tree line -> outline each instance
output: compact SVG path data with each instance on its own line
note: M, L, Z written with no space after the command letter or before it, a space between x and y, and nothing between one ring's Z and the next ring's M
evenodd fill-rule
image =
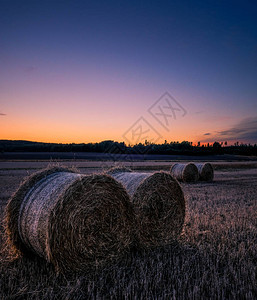
M127 145L123 142L119 142L108 140L97 143L48 143L24 141L0 140L0 152L75 152L90 152L124 154L151 154L182 155L201 155L224 154L247 155L253 155L257 156L257 145L245 144L237 142L233 145L228 146L226 142L217 142L205 144L198 143L194 145L192 142L186 141L179 142L175 141L169 142L167 140L162 144L154 144L147 141L144 143L139 143L135 145Z

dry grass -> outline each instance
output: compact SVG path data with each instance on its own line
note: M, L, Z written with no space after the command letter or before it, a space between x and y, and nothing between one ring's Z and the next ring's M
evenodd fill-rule
M199 180L204 181L212 181L214 177L214 173L213 166L209 163L198 163L196 164L195 164L198 170L199 174Z
M137 231L139 246L143 248L153 247L170 244L175 239L179 236L182 230L185 218L185 201L183 192L179 184L169 173L165 172L144 173L142 172L133 172L129 169L122 167L109 169L108 173L125 187L129 195L134 208L137 219Z
M106 298L171 299L255 299L257 295L256 280L257 251L256 247L257 237L257 192L256 188L257 178L257 171L249 176L245 175L243 180L239 177L233 177L233 172L227 172L223 178L223 173L216 174L213 183L198 183L193 185L183 184L183 188L188 204L186 223L183 235L177 244L145 252L132 251L121 261L110 266L93 273L86 273L82 276L66 278L61 275L57 276L53 268L40 258L23 258L10 262L6 261L5 251L1 248L0 275L0 298L5 299L102 299ZM3 207L6 203L6 197L0 199ZM0 181L0 191L4 189Z
M68 169L54 167L38 172L27 178L7 204L6 211L6 230L8 238L7 245L14 254L30 256L34 253L44 258L55 266L56 270L65 272L76 271L84 271L102 265L111 260L118 258L131 247L134 240L134 211L127 194L122 186L109 176L103 175L83 175L72 172Z
M170 171L172 176L178 180L184 182L196 182L199 178L199 173L197 168L195 164L191 163L184 164L180 163L176 163L172 165Z

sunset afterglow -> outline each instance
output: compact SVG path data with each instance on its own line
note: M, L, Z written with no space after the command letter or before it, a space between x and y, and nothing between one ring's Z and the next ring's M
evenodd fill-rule
M0 14L0 139L12 139L48 142L80 143L99 142L103 140L112 140L123 141L125 132L142 116L161 136L158 142L187 140L194 142L235 141L257 143L257 89L256 40L257 36L256 15L257 5L241 2L237 5L231 1L220 4L194 1L186 6L177 1L165 1L155 6L147 1L140 3L132 1L119 3L109 2L88 3L84 1L53 1L51 5L43 1L1 1ZM149 112L149 108L166 92L170 93L186 111L186 115L169 116L166 130Z

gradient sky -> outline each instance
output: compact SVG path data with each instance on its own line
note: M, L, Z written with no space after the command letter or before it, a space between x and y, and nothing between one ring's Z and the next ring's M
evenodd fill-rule
M22 1L0 0L0 139L18 139L49 142L98 142L108 139L134 143L133 132L140 129L147 132L142 138L160 142L189 140L194 142L235 141L257 143L257 1L251 1L44 1ZM181 109L176 111L176 116L171 114L166 129L148 110L165 92L169 93L186 112L183 117ZM155 107L161 109L163 104L159 101Z

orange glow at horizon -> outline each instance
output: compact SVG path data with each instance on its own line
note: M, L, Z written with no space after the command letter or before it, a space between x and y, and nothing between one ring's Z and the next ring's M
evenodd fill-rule
M121 121L120 119L112 124L109 119L105 124L104 120L99 124L87 122L83 119L77 120L74 118L69 122L64 118L48 119L32 117L27 116L22 118L17 116L12 117L7 115L0 118L0 124L1 128L0 139L17 140L24 140L40 142L59 143L94 143L106 140L112 140L129 144L123 137L124 132L134 123L133 117L128 120ZM191 142L195 145L205 137L197 134L201 128L201 124L194 123L194 127L190 124L193 121L184 119L174 121L169 132L160 127L156 122L152 121L151 125L157 130L161 137L155 142L162 144L166 139L168 143L174 141L179 141L177 142L187 141ZM213 138L210 137L210 143L214 142ZM201 145L208 143L206 142L201 142ZM144 143L145 140L140 140L138 141ZM150 140L149 136L146 140Z
M197 104L189 100L192 91L175 92L178 101L187 111L186 116L169 117L169 127L165 129L149 114L148 110L164 92L159 88L149 87L151 83L143 82L123 82L122 80L114 81L106 76L92 73L91 77L81 74L80 80L62 77L62 81L55 84L51 82L53 78L45 76L45 86L41 84L41 78L25 76L14 89L6 84L6 90L1 91L0 99L7 99L1 106L1 112L7 114L0 116L0 139L37 141L38 142L69 143L93 143L105 140L112 140L129 144L135 144L132 140L128 142L124 138L124 133L142 116L161 137L156 142L187 141L195 143L221 141L214 135L206 136L206 132L216 133L230 127L233 123L241 117L239 114L232 118L228 116L220 116L220 111L214 105L211 110L208 103L209 114L205 103L206 99L200 99ZM195 113L199 109L207 110L203 114ZM138 141L144 143L145 139ZM150 135L147 140L151 139Z

